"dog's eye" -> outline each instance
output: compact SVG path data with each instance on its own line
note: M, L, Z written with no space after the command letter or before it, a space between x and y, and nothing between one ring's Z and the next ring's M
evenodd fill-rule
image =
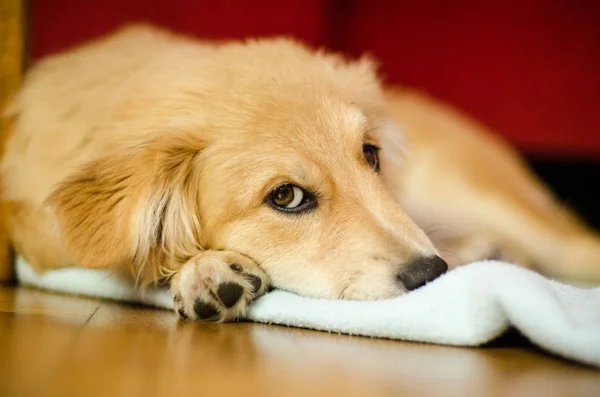
M379 147L371 144L363 144L363 153L365 158L367 162L375 172L379 172L380 169L378 151L379 153Z
M301 212L314 208L316 204L316 200L314 195L295 185L291 184L285 184L278 187L271 192L267 198L267 200L272 206L278 210L294 213Z

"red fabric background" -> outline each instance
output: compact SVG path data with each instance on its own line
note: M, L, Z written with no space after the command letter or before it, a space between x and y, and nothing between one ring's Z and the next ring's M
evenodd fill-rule
M283 34L293 35L314 45L322 45L352 54L369 51L382 61L382 69L387 81L422 87L442 99L448 100L499 131L519 147L531 153L559 156L600 157L600 1L590 0L508 0L504 1L466 0L449 1L439 0L191 0L34 0L31 11L31 46L33 58L37 58L107 32L127 21L149 21L172 29L206 38L238 37Z

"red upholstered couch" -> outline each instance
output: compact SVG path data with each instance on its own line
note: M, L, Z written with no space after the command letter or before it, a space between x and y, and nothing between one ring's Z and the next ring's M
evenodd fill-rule
M37 58L106 32L128 21L149 21L172 29L206 38L238 37L283 34L292 35L314 45L322 45L352 54L369 51L382 61L382 69L387 81L422 87L440 98L450 101L496 129L522 149L532 154L600 158L600 0L457 0L166 0L34 0L31 7L31 56Z

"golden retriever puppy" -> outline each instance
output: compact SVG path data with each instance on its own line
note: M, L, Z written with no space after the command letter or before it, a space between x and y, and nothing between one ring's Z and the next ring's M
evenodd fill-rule
M397 128L385 116L385 99L370 61L349 62L339 56L315 52L287 39L273 39L208 45L146 27L132 27L98 41L42 61L31 70L9 113L14 125L2 164L3 198L9 207L8 224L16 251L38 270L73 264L93 268L128 268L143 284L167 278L175 301L182 316L204 320L231 320L243 314L249 301L266 291L267 284L317 298L376 299L397 296L439 276L448 268L426 235L396 203L380 177L378 130Z
M351 299L380 299L398 296L436 278L452 266L492 256L537 266L551 275L598 280L598 238L559 206L522 165L518 156L465 117L416 93L383 91L372 63L366 59L350 61L332 53L316 52L288 39L268 39L213 44L200 42L147 27L129 27L100 40L43 60L28 73L24 86L7 113L13 127L0 168L9 231L17 252L39 271L67 265L123 270L143 283L168 282L179 313L186 318L223 322L243 316L250 301L264 293L269 285L313 297ZM447 225L445 234L429 226Z

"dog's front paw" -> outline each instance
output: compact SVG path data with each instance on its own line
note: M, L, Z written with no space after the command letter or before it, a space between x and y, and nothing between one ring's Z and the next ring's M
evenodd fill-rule
M232 251L214 251L210 250L203 252L189 260L171 279L170 288L176 309L183 318L205 321L233 321L242 317L246 314L249 303L266 292L268 287L268 280L266 275L252 259Z

